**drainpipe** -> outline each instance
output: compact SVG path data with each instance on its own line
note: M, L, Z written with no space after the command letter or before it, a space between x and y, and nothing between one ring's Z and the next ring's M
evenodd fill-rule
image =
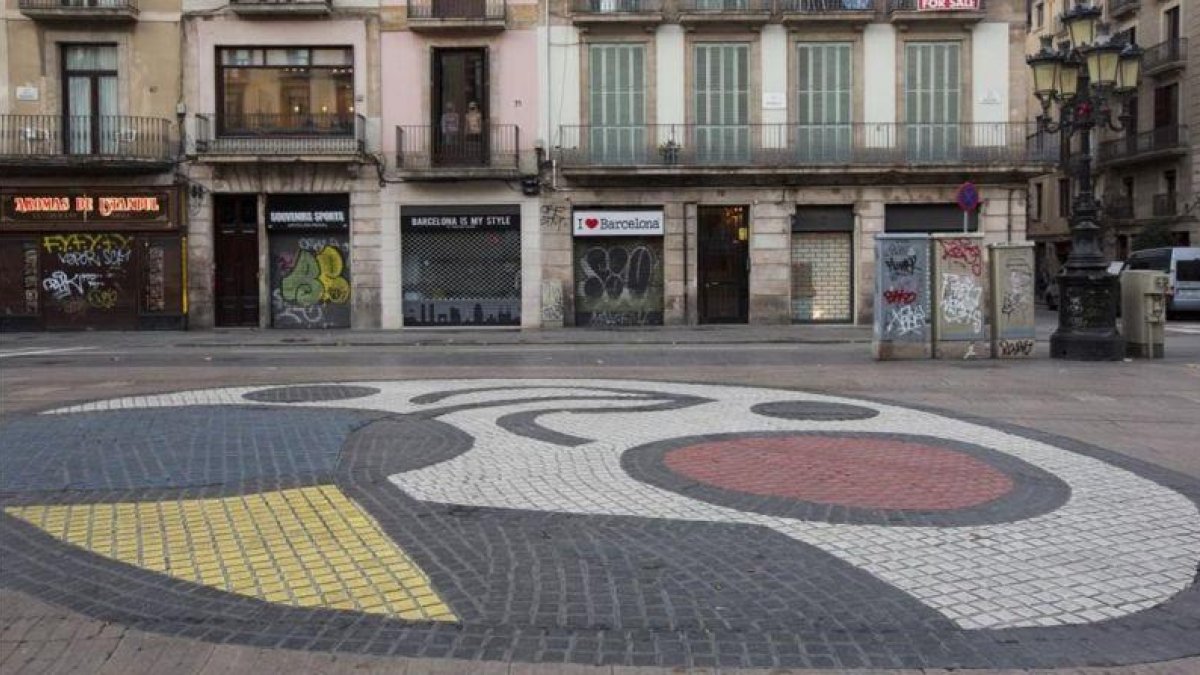
M686 326L690 325L689 280L689 233L689 228L690 214L696 203L686 202L683 205L684 211L683 226L683 285L684 293L683 297L684 325Z

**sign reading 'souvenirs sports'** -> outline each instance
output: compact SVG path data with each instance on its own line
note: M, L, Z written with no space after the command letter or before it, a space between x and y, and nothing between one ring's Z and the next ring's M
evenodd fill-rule
M0 220L6 223L89 222L171 221L169 192L115 191L93 192L68 191L55 192L44 190L8 191L0 195Z

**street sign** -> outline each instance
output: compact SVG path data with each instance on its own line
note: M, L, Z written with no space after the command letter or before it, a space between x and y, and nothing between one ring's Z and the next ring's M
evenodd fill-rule
M969 231L969 214L977 209L980 203L980 199L977 187L971 181L965 181L959 188L956 194L956 201L959 207L963 212L963 234Z
M956 200L959 208L965 212L973 212L978 208L980 201L978 190L976 186L971 182L967 181L960 186L956 194Z

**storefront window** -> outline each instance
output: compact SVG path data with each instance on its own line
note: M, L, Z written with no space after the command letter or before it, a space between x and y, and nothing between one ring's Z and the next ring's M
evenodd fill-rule
M220 128L223 135L303 134L350 135L354 130L353 54L350 48L225 48L220 50Z

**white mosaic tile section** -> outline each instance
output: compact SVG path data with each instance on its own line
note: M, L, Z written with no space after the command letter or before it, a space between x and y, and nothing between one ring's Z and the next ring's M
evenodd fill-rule
M762 525L821 549L903 590L966 629L1082 624L1119 617L1162 603L1191 584L1200 555L1200 514L1189 498L1109 464L1034 440L934 414L844 398L756 388L603 380L459 380L443 381L346 383L377 387L381 393L359 399L288 405L359 408L403 413L468 403L492 403L528 397L543 400L460 411L440 417L476 438L473 450L448 461L390 478L413 498L434 502L533 510ZM810 522L743 512L685 497L635 480L620 468L623 451L650 442L691 435L780 430L862 431L929 435L979 445L1012 455L1058 476L1072 489L1069 502L1051 513L1010 523L952 527L894 527ZM544 426L570 435L599 440L571 449L512 434L496 426L497 417L521 411L594 406L599 409L639 407L655 401L595 389L620 388L653 393L694 395L715 401L679 410L620 414L552 413L538 419ZM881 414L869 420L810 422L761 417L749 411L754 404L781 400L835 402L874 408ZM160 406L254 404L240 397L261 387L209 390L112 400L51 411L56 413ZM411 401L420 394L501 386L506 390L463 393L424 406ZM562 396L593 396L596 400L553 400Z

